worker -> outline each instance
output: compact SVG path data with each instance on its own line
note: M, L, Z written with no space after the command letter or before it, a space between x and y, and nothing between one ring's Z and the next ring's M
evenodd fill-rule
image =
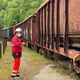
M20 61L22 54L22 41L21 43L22 30L21 28L16 28L14 37L12 39L12 49L13 63L13 69L11 75L12 78L17 77L19 77L19 71L20 65Z

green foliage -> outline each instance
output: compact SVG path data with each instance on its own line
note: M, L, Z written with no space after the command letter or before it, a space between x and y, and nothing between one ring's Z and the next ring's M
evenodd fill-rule
M46 0L0 0L0 28L7 27L9 27L18 23L25 19L30 15L33 13L34 13L34 12L43 2L44 1Z
M7 0L0 0L0 28L3 28L4 24L3 20L5 13L5 12L7 5Z

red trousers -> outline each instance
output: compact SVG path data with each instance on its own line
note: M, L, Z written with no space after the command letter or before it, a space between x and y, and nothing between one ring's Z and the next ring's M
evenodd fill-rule
M20 58L14 58L13 70L19 70L20 64Z

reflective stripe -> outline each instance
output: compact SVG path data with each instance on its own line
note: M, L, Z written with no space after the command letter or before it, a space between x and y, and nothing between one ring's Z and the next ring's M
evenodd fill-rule
M16 76L16 74L11 73L12 76Z
M16 70L12 70L12 71L11 75L14 76L16 76L17 72Z
M17 72L17 70L12 70L12 72Z
M13 74L17 74L17 72L12 72Z

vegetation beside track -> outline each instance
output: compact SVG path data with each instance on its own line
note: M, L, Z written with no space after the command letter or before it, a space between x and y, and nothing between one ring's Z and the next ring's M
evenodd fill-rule
M40 53L36 53L36 52L32 50L27 48L28 47L23 47L23 53L21 61L20 74L22 80L31 80L31 78L35 75L39 73L39 71L49 64L51 64L56 65L56 69L55 67L56 72L62 74L64 77L64 75L68 75L75 78L76 77L76 80L79 80L75 75L74 77L74 74L70 72L66 67L66 69L55 62L51 60L48 60L50 59L43 57L45 56L38 54ZM10 77L9 77L11 73L13 60L11 54L11 44L12 43L8 42L8 45L5 52L5 56L4 54L1 60L0 58L0 80L9 80Z

